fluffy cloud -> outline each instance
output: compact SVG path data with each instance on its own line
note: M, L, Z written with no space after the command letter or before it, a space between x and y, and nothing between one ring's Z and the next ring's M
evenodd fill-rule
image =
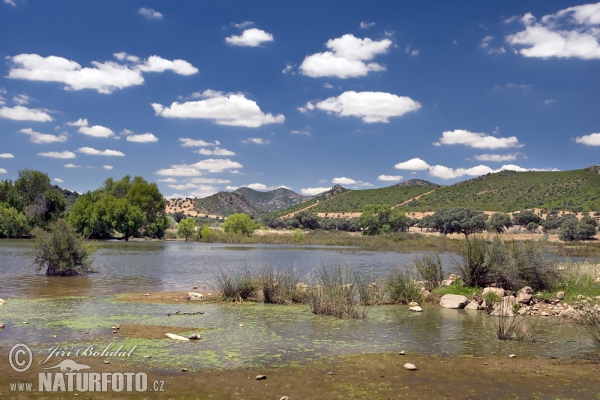
M21 130L18 132L26 134L30 136L30 141L36 143L43 143L64 142L68 139L66 135L61 135L57 136L49 134L46 134L34 131L30 128L26 128Z
M160 182L171 183L176 183L177 181L176 179L172 178L167 178L165 179L159 179L156 181Z
M181 146L184 147L198 147L215 146L220 145L220 141L216 141L212 143L206 142L203 140L195 140L188 138L179 138L179 142L181 142Z
M318 187L314 188L303 188L301 189L301 193L305 195L317 195L324 192L329 190L331 188L321 187Z
M347 91L336 97L332 97L314 104L309 102L306 106L307 111L316 108L341 116L352 116L361 118L366 123L374 123L378 122L385 123L389 122L388 118L393 117L401 116L409 112L417 110L421 108L421 104L408 97L394 95L394 94L382 92L363 92Z
M76 121L72 122L68 122L67 125L77 127L86 127L88 126L88 122L87 119L83 119L81 118Z
M39 109L31 109L21 106L16 106L12 108L6 107L0 108L0 118L4 118L9 119L23 121L29 121L46 122L54 120L50 115L43 111Z
M579 143L592 146L600 146L600 133L592 133L592 134L579 137L576 138L576 142Z
M13 97L12 101L17 104L20 105L25 105L29 103L33 99L25 94L21 94L14 97Z
M203 100L181 103L176 102L172 103L170 107L165 107L160 104L154 103L151 104L157 116L161 116L167 118L183 118L206 119L212 120L217 124L222 125L252 127L259 127L265 124L278 123L283 123L285 119L284 115L280 114L275 116L270 113L264 114L255 101L247 99L243 94L229 94L225 95L220 92L208 90L202 94L207 99Z
M79 152L84 154L91 155L113 156L124 156L125 154L119 151L114 150L110 150L108 149L103 151L99 150L89 147L83 147L78 149Z
M193 183L215 184L223 184L230 183L230 180L211 178L193 178L189 180Z
M392 40L384 39L380 41L374 41L369 38L361 39L356 37L351 34L346 34L339 38L331 39L326 43L326 47L331 50L326 52L313 54L306 57L299 67L301 74L312 77L329 77L334 76L342 79L365 76L372 71L381 71L387 69L383 66L373 62L367 64L365 61L371 60L377 55L386 53L388 49L392 44Z
M147 19L152 20L160 20L163 18L163 14L150 8L145 8L143 7L138 10L138 14L141 15Z
M208 185L204 185L206 186L201 186L197 188L190 193L193 196L200 198L202 198L210 196L218 192L218 188Z
M65 159L75 158L76 157L75 153L68 151L65 151L61 152L46 152L38 153L39 156L56 158Z
M73 164L71 163L67 164L65 164L64 167L67 168L82 168L82 166Z
M395 165L396 170L397 169L408 170L426 170L430 168L429 164L426 163L426 162L419 158L414 158L405 162L399 163Z
M545 15L539 23L532 14L528 13L523 16L520 21L525 26L525 30L506 37L506 41L512 45L523 47L517 52L526 57L551 58L549 57L566 58L595 59L600 58L600 30L598 26L600 22L600 3L570 7L559 11L555 14Z
M403 176L397 175L398 176L385 175L381 175L376 179L379 181L387 181L394 182L399 181L403 179Z
M199 70L187 61L179 59L171 61L158 56L150 56L146 61L136 66L137 69L143 72L156 72L160 73L165 71L170 70L180 75L187 75L185 76L193 75L199 72Z
M14 155L10 153L0 153L0 158L14 158Z
M360 25L360 29L361 29L365 30L370 28L374 26L375 26L375 22L371 22L361 21Z
M158 138L151 133L145 133L143 134L139 134L127 136L127 141L132 142L142 143L157 142Z
M53 181L61 183L65 182L61 179L59 178L58 178L54 178Z
M505 138L499 138L481 133L475 133L460 129L456 130L443 132L443 135L439 142L433 143L436 145L448 145L459 144L475 148L481 148L494 149L518 147L522 147L523 145L519 143L517 137L513 136Z
M243 31L242 35L237 36L233 35L225 39L228 44L238 46L258 47L263 43L273 41L273 35L262 30L255 28L251 28Z
M7 170L3 168L0 168L0 174L4 174L7 173Z
M344 177L337 177L332 180L332 183L337 184L344 185L357 184L358 182L353 179Z
M169 176L199 176L203 174L200 171L192 167L188 166L182 166L172 165L171 168L163 169L157 171L154 173L158 175Z
M203 175L201 171L216 172L222 172L227 169L231 169L244 168L240 163L234 162L228 159L206 159L193 164L171 165L171 168L166 169L162 169L156 172L157 175L176 176L198 176Z
M98 125L89 127L87 126L81 126L78 131L80 133L98 138L107 138L113 136L114 134L112 130L108 128Z
M261 183L252 183L244 186L254 190L266 190L268 189L266 185Z
M112 170L113 168L113 166L107 165L103 165L103 169L108 170Z
M248 26L250 26L254 25L254 22L250 21L243 21L242 23L232 24L237 28L238 28L242 29Z
M270 143L270 141L265 139L259 138L248 138L246 139L241 142L248 144L254 144L265 145Z
M208 155L227 156L234 156L236 153L232 151L223 148L217 147L214 148L216 149L212 150L211 150L203 148L197 151L197 153L204 155Z
M500 155L494 154L487 154L475 155L474 158L480 161L502 162L507 161L512 161L517 159L517 154L515 153L513 154Z
M197 69L185 61L181 60L168 61L157 56L151 56L148 60L132 65L124 65L109 61L102 63L95 61L91 62L94 68L82 68L80 64L62 57L53 56L43 57L36 54L21 54L10 58L13 64L7 77L14 79L23 79L33 81L58 82L66 84L65 89L72 90L94 89L101 93L107 94L119 89L143 84L144 80L141 72L162 72L166 70L172 70L176 73L186 75L197 73Z

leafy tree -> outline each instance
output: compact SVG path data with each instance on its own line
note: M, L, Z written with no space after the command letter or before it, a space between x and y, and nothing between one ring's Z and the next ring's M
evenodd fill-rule
M11 180L7 180L3 181L0 181L0 203L5 203L9 206L14 208L19 211L23 211L23 203L18 192L16 188Z
M234 214L227 217L227 218L223 224L222 227L225 232L233 232L237 234L242 234L250 236L257 227L254 221L246 214L242 213Z
M178 225L178 234L184 236L186 241L188 240L188 237L192 236L195 232L195 222L194 220L190 218L186 218L181 220Z
M309 229L313 230L319 228L319 219L317 214L307 211L303 211L294 215L294 219L298 221L299 228Z
M434 213L429 224L429 228L445 235L451 233L461 233L467 236L471 234L482 232L485 230L486 226L487 215L482 211L473 209L469 207L460 207L458 208L442 208Z
M50 224L47 231L39 227L34 229L33 233L36 238L35 245L35 250L36 254L35 261L39 270L46 269L46 275L53 276L70 276L83 274L93 272L91 268L91 255L96 249L88 243L80 236L76 233L75 228L62 218Z
M498 212L491 215L487 223L487 230L499 233L503 232L512 225L511 217L507 214Z
M396 209L393 209L388 205L367 204L364 209L362 214L358 221L358 227L363 229L363 234L368 235L377 235L377 234L407 230L410 226L411 222L410 218L406 217L404 213Z
M27 169L25 169L18 172L19 177L14 184L17 190L26 204L32 204L36 198L44 195L51 187L49 176L45 173L38 171Z
M211 236L213 232L212 231L209 227L205 226L200 231L200 237L203 238L207 238Z
M109 207L109 217L111 222L112 228L123 235L123 239L126 241L133 236L138 236L145 221L145 216L141 209L135 205L132 204L124 198L116 199L113 198Z
M536 214L533 210L523 210L518 213L513 214L513 223L520 226L527 227L528 224L532 222L538 225L543 221L540 216Z
M12 237L20 237L26 235L30 229L25 215L9 205L7 208L5 204L0 203L0 235L11 238Z
M141 177L135 177L133 182L126 195L126 199L133 205L139 207L145 217L144 233L146 236L162 238L168 225L165 212L166 205L166 201L160 192L157 185L153 183L150 184Z

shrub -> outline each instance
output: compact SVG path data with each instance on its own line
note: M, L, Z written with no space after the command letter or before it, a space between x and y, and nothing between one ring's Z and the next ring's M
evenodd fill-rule
M301 303L306 301L307 291L307 286L302 284L297 273L292 270L285 271L275 270L271 266L266 266L257 278L262 291L264 303L279 304Z
M211 229L208 227L203 227L200 231L200 237L203 238L209 238L212 234L213 233Z
M486 256L488 245L486 241L479 237L467 238L463 241L461 251L462 263L455 263L464 285L469 286L485 286L488 282L488 275L489 269L486 260Z
M318 285L310 289L308 293L308 302L310 306L311 312L317 315L326 315L335 316L339 318L364 318L366 315L366 311L363 307L360 311L355 301L356 291L353 282L352 275L348 269L345 270L338 266L329 271L324 266L317 276Z
M65 219L59 219L48 226L47 232L41 228L35 228L33 232L35 239L35 249L36 255L35 262L39 270L46 269L46 275L51 276L68 276L79 275L94 272L91 267L92 260L90 255L97 249L84 241L84 238L76 233L74 228Z
M258 226L250 217L249 215L241 213L233 214L227 217L227 218L223 224L222 227L225 232L232 232L237 234L246 235L250 236Z
M397 269L391 272L386 277L386 289L391 301L395 303L407 304L413 301L421 301L421 290L414 280L412 275L409 271Z
M431 291L439 285L443 279L443 271L442 264L439 256L436 252L435 256L424 255L424 256L416 258L414 261L417 272L422 280L426 281L426 286L427 290Z
M221 270L216 276L215 281L216 288L220 295L222 300L226 300L238 302L242 302L256 297L256 293L259 288L259 283L247 270L243 272L235 272Z

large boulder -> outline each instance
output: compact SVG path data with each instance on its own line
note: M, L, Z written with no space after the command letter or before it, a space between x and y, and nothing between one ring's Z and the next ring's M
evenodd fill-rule
M516 299L517 303L524 304L529 304L531 301L533 296L533 292L534 292L532 288L528 286L527 286L525 287L524 287L518 291Z
M440 300L440 306L445 308L454 309L462 309L468 304L469 300L465 296L452 294L445 294Z
M504 297L505 296L505 292L504 289L495 287L487 287L483 289L482 297L484 298L490 293L495 295L500 298Z
M203 295L204 294L191 292L187 294L187 299L191 301L200 301L205 300L205 296Z

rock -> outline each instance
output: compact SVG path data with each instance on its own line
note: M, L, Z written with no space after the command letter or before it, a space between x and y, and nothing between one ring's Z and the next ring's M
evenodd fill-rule
M579 312L572 307L570 306L566 307L568 308L563 309L559 314L560 317L576 319L580 317L580 316Z
M471 300L467 306L466 305L465 310L479 310L480 305L479 305L477 301L473 300Z
M407 363L403 365L404 369L410 370L413 371L418 369L415 365L410 363Z
M430 295L430 292L426 290L424 290L421 292L421 296L424 302Z
M201 340L202 338L199 333L195 333L191 335L187 338L190 340Z
M191 301L200 301L205 300L205 296L204 295L200 293L191 292L187 294L187 299Z
M448 279L451 280L455 281L461 278L459 276L455 274L451 274Z
M451 286L454 282L455 281L449 280L444 280L441 282L441 286L444 287Z
M421 312L423 311L421 307L419 306L414 306L409 308L409 311L416 312Z
M549 316L551 315L547 312L541 312L541 314L539 315L544 316Z
M105 364L110 364L110 361L109 360L105 360L104 363Z
M244 327L244 324L241 324L240 322L239 327Z
M443 280L441 283L441 286L448 286L452 285L455 281L459 280L461 278L459 276L455 274L451 274L447 280Z
M483 289L482 297L484 298L489 294L491 293L501 298L505 296L505 292L504 289L500 288L492 287L487 287Z
M405 355L405 351L401 351L397 354L400 355Z
M143 295L145 296L149 296L149 294L147 293L145 294Z
M198 286L193 286L193 289L196 290L198 289Z
M533 290L531 287L527 286L519 290L517 294L516 299L517 303L524 304L528 304L531 302L533 295Z
M510 353L509 358L514 358L517 356L515 354L511 354Z
M0 323L0 329L4 329L4 326L6 326L2 323Z
M504 296L499 303L495 305L494 309L490 315L497 316L514 316L514 307L516 303L516 298L512 296Z
M585 296L584 296L580 294L579 296L578 294L576 298L579 300L584 299L585 299Z
M456 309L460 309L464 308L467 304L468 300L465 296L459 295L449 294L445 294L440 300L440 306L445 308Z
M255 378L255 380L263 380L268 378L264 375L257 375Z
M28 322L26 321L21 322L24 324L28 324Z
M477 302L480 306L482 304L484 300L483 297L482 297L476 293L474 293L472 297L472 300Z
M112 328L110 329L116 330L120 329L120 326L119 325L115 325L110 327Z
M414 302L411 302L407 305L410 307L418 306L421 305L417 302L413 301Z
M283 396L279 399L282 400L289 400L289 397L287 396Z
M170 333L166 333L165 336L169 338L175 340L184 341L188 341L191 340L187 338L182 336Z
M4 305L5 301L6 300L0 299L0 306Z
M182 368L181 370L182 372L186 372L190 370L187 368Z
M563 291L559 292L558 292L556 296L556 299L561 300L563 300L565 295Z

